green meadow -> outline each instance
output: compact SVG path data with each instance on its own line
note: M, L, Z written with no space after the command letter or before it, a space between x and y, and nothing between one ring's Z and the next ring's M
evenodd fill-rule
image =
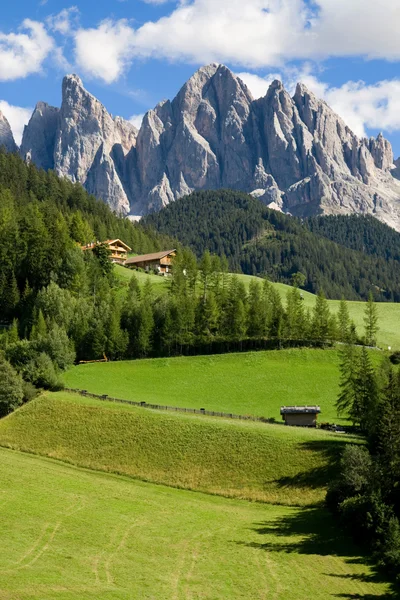
M278 351L268 351L207 356L150 359L80 365L71 369L64 377L67 387L86 390L119 398L180 407L197 408L247 415L263 416L281 421L280 406L285 405L319 404L322 410L319 421L340 422L334 405L339 391L339 359L337 350L299 349L285 349Z
M231 497L287 505L314 505L323 500L328 482L335 475L337 461L345 443L360 441L353 436L306 428L286 428L285 426L158 411L83 397L64 392L54 394L46 393L0 421L0 446L55 458L83 467L117 473L157 483Z
M265 600L323 600L338 598L387 598L388 588L365 563L363 558L349 540L341 535L323 508L292 508L233 500L129 480L122 477L88 471L43 458L0 449L0 504L2 511L0 526L0 546L7 551L0 552L0 599L5 600L232 600L238 599Z

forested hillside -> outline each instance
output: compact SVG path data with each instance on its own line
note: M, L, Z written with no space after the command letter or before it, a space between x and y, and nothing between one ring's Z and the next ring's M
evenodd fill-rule
M79 245L96 240L104 241L109 238L120 238L138 253L156 251L172 242L161 235L143 231L141 226L115 216L105 204L87 193L80 184L73 184L64 178L59 178L51 171L46 173L32 165L27 166L19 156L0 151L0 321L23 313L23 303L52 281L64 288L83 293L85 264Z
M342 215L332 216L320 216L307 218L304 222L311 232L329 239L341 245L364 253L369 255L382 257L386 259L400 260L400 234L375 218L369 215L353 215L344 216Z
M322 288L328 298L366 299L371 291L377 301L400 301L400 234L370 217L334 217L316 218L303 222L298 219L269 209L258 200L240 192L225 190L214 191L196 192L169 205L157 214L152 214L144 219L144 224L164 234L175 236L199 256L206 250L227 257L231 269L253 275L257 274L266 276L272 280L290 283L297 272L304 274L304 289L315 293Z

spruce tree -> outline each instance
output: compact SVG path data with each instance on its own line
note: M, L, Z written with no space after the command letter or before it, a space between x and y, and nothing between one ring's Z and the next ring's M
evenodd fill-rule
M365 341L366 345L371 346L376 346L376 341L377 333L379 329L378 324L378 319L377 308L374 302L373 297L371 292L369 298L366 304L364 316L365 336Z
M336 407L338 416L345 416L350 417L353 412L353 406L355 405L356 391L356 381L359 359L359 351L349 339L349 342L339 350L339 366L340 376L339 389L340 387L339 395L336 401Z
M356 372L354 401L350 411L350 415L354 423L359 424L361 428L365 433L372 432L377 416L379 397L377 378L375 371L371 364L370 358L367 349L363 347L360 354Z
M350 333L350 320L347 302L342 298L339 304L338 317L338 337L339 341L344 343L348 342Z
M329 334L329 325L330 315L329 306L324 294L321 289L316 296L316 301L314 309L312 325L312 334L314 339L318 341L324 342L328 340Z

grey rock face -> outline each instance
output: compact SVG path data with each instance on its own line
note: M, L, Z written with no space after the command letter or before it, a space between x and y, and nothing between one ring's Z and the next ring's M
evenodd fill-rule
M253 193L269 206L297 215L362 213L374 215L400 231L400 183L392 175L397 175L390 143L381 136L369 140L357 138L338 115L303 85L298 83L294 96L290 96L279 81L273 81L264 99L254 100L244 83L223 65L213 64L199 69L183 87L173 101L163 101L145 115L139 132L129 122L111 116L97 99L87 92L77 76L67 76L63 83L63 102L60 110L39 103L25 132L21 150L23 156L46 168L52 167L60 174L82 183L92 193L102 198L118 211L138 215L159 209L174 200L197 189L231 188Z
M28 125L25 128L20 152L26 160L31 160L40 167L47 169L52 168L60 175L83 184L89 192L104 200L118 213L128 213L130 208L128 196L120 176L124 172L125 156L136 143L137 130L133 125L119 117L113 118L106 110L101 103L84 89L82 82L75 74L64 78L62 92L62 104L60 110L43 103L38 103Z
M8 152L14 152L18 149L14 139L12 131L10 125L8 121L0 110L0 147L5 147Z
M43 102L38 102L27 126L25 126L20 152L24 159L29 162L32 161L38 168L49 169L54 169L54 151L55 141L59 120L59 109L51 106Z

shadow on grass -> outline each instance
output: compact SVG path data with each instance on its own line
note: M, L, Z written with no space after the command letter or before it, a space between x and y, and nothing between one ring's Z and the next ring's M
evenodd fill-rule
M325 440L315 440L304 442L299 445L299 452L307 451L319 454L326 463L321 466L315 467L305 472L290 476L282 477L274 482L280 487L313 488L326 487L329 483L337 475L338 464L343 451L344 447L350 443L359 443L360 438L350 434L346 440L339 439Z
M345 579L356 582L365 583L384 583L388 584L388 580L377 571L369 559L361 555L360 551L346 535L338 527L332 516L325 508L318 507L295 510L289 514L273 520L256 524L251 530L260 536L259 541L245 542L237 542L242 545L268 552L291 553L342 557L345 563L369 567L368 572L351 574L335 573L324 573L328 577ZM389 593L383 596L379 594L331 594L330 598L341 598L369 600L374 600L378 598L382 600L394 600L399 597L399 590L392 586Z

